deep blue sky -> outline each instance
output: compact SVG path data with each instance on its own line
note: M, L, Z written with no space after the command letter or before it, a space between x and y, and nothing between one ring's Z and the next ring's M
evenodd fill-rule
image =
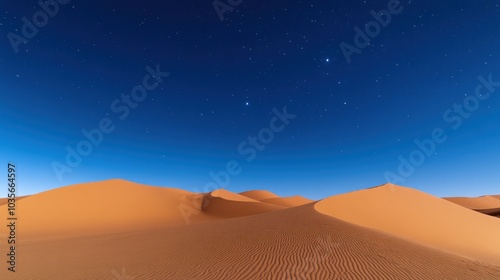
M445 121L442 115L456 104L463 104L479 84L478 75L500 82L500 8L497 1L400 1L403 12L393 15L390 23L348 63L339 46L343 42L354 45L355 27L363 29L373 18L369 12L388 8L388 1L243 1L221 21L211 1L68 1L28 43L19 45L16 54L7 34L22 34L23 16L31 20L40 9L36 1L1 1L0 87L2 106L0 124L1 163L13 162L18 166L19 194L28 194L75 183L120 178L148 184L177 187L192 191L203 191L205 184L213 181L208 173L224 170L227 162L236 159L242 169L241 174L232 177L227 189L237 192L250 189L267 189L281 195L301 194L314 199L385 183L387 171L398 174L399 156L407 159L416 146L413 140L429 138L435 128L442 128L448 138L401 183L439 196L500 194L500 87L481 103L456 130L457 118ZM66 146L73 147L86 138L81 131L98 128L101 120L108 117L115 127L71 173L64 173L59 181L53 162L66 164ZM153 68L159 64L161 70L171 74L123 119L110 108L113 102L142 83L148 65ZM284 106L295 117L250 163L246 159L250 156L238 153L238 145L268 126L275 108L281 111ZM6 177L6 170L0 170L0 176ZM490 92L483 86L483 97Z

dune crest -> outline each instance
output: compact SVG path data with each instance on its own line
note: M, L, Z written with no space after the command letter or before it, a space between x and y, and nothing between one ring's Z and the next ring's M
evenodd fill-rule
M263 190L251 190L249 191L241 192L240 194L253 199L261 201L262 200L274 198L279 198L281 197L269 191Z
M228 200L244 202L259 202L259 201L240 194L231 192L223 189L219 189L214 191L213 191L210 193L212 197L217 197L222 198Z
M213 217L224 218L231 218L248 216L285 209L285 207L268 204L252 199L242 195L224 190L216 190L206 195L203 209L203 213Z

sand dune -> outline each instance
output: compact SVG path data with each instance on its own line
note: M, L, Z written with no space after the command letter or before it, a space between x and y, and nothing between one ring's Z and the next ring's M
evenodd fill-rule
M477 197L472 198L468 197L451 197L443 198L449 201L464 207L484 214L494 216L496 217L500 216L500 199L493 196L483 196Z
M500 254L496 243L483 233L484 224L499 220L463 208L452 203L409 189L398 187L385 187L332 197L315 203L301 197L281 198L266 191L254 191L238 194L223 189L204 194L196 194L176 189L151 187L119 180L111 180L102 182L76 185L34 195L19 201L22 212L22 231L19 235L18 270L14 275L0 268L0 279L19 280L52 280L56 279L75 280L125 279L144 280L171 279L175 280L196 279L218 280L223 279L408 279L500 279L500 267L463 256L472 256L481 260L496 260ZM424 245L439 242L444 234L454 241L462 238L462 246L449 242L436 247L453 246L468 253L458 255ZM192 215L193 223L186 224L179 205L197 212ZM403 238L427 237L430 231L438 239L411 241ZM470 239L466 225L475 228L478 239ZM455 219L464 216L465 229L456 227ZM385 228L385 232L365 227L373 219L376 223L372 228ZM398 223L410 227L411 232L402 232ZM498 236L495 225L487 229ZM444 225L439 224L443 215L448 219ZM490 243L491 249L484 249L483 243ZM5 212L5 206L0 206L0 213ZM308 203L301 206L293 206L299 203ZM266 200L282 205L269 204Z
M294 196L290 197L286 197L272 198L260 200L265 203L272 204L285 207L294 207L303 205L314 202L314 201L301 196Z
M267 212L275 211L284 209L285 207L263 203L259 201L252 199L242 195L223 190L217 190L205 196L203 211L204 214L220 218L229 218L240 217L259 214Z
M109 180L101 182L74 185L45 192L22 199L17 202L17 208L30 215L23 215L23 236L30 238L37 238L79 236L132 231L138 228L144 229L186 224L186 217L189 223L209 221L213 219L245 216L284 209L284 207L264 203L239 194L220 189L207 194L197 194L178 189L154 187L138 184L122 180ZM0 207L0 219L6 219L5 205Z
M183 224L184 220L178 207L182 202L181 197L189 196L193 194L183 190L168 188L159 188L142 185L120 180L110 180L102 182L76 185L61 188L33 195L17 202L17 207L22 218L23 236L41 238L63 236L71 236L120 232L142 228L153 228L168 225ZM5 206L0 206L0 218L4 219L7 212Z
M472 198L468 197L445 197L444 199L470 209L477 210L497 208L500 208L500 199L496 198L493 196L482 196L480 197L476 197Z
M269 204L285 207L294 207L299 206L310 203L315 201L306 198L301 196L281 197L271 192L263 190L254 190L250 191L242 192L239 194L253 199L259 201Z
M469 210L440 198L435 197L413 189L388 184L379 187L331 197L316 204L316 209L320 212L352 223L396 235L417 242L454 253L497 265L500 265L500 220Z
M226 279L276 279L280 280L291 279L474 279L482 280L500 279L500 268L425 247L335 219L315 211L313 204L251 216L176 227L125 234L105 235L97 237L35 243L24 249L19 261L23 266L12 280L23 279L47 280L52 279L84 279L88 280L113 279L155 280L162 279L186 280L197 279L215 280ZM6 272L0 271L0 277L5 280Z
M231 192L223 189L219 189L211 192L212 197L218 197L222 198L226 200L236 201L245 202L255 202L257 203L261 201L257 200L256 200L243 195Z
M300 196L285 197L281 197L271 192L263 190L253 190L251 191L241 192L240 194L249 198L269 204L275 205L283 207L294 207L299 206L310 203L314 201L304 197Z
M241 192L240 194L253 199L261 201L262 200L274 198L279 198L279 196L271 192L264 190L253 190L249 191Z

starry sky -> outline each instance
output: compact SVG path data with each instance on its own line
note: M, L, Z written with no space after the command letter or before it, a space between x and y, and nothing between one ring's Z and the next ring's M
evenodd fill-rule
M299 194L315 199L377 185L390 181L441 196L477 195L500 193L500 95L500 7L498 1L351 1L234 1L81 1L59 0L58 4L42 8L37 1L0 2L0 87L1 100L0 137L1 164L14 163L18 166L19 195L29 194L76 183L120 178L147 184L176 187L192 191L206 191L217 184L236 192L251 189L267 189L283 196ZM77 153L68 161L69 150ZM0 175L6 177L6 167Z

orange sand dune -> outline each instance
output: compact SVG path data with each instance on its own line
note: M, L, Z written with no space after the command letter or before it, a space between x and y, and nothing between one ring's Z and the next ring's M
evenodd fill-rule
M10 275L4 270L0 270L0 279L21 280L35 279L40 280L58 279L77 280L125 279L144 280L172 279L177 280L204 279L208 280L301 279L446 279L490 280L500 279L500 268L450 254L355 225L318 213L312 204L251 216L200 223L187 226L141 231L134 233L106 235L73 239L57 240L27 244L19 254L19 271Z
M240 194L253 199L261 201L262 200L274 198L279 198L279 196L271 192L264 190L253 190L249 191L241 192Z
M362 226L379 230L443 250L493 264L500 265L500 220L472 211L437 197L409 188L387 184L376 188L368 189L328 198L316 204L316 208L319 212Z
M273 198L266 199L260 200L265 203L272 204L285 207L295 207L314 202L314 201L301 196L291 196L293 197Z
M500 199L498 199L493 196L482 196L480 197L473 197L475 198L467 197L445 197L444 199L462 206L470 209L477 210L500 208Z
M472 210L485 214L497 217L500 216L500 199L493 196L483 196L479 197L472 198L468 197L451 197L443 198L449 201Z
M211 194L214 197L218 197L222 198L226 200L238 201L243 202L254 202L258 203L261 201L253 199L243 195L235 193L222 189L217 189L219 190L212 191Z
M170 225L185 223L179 207L183 202L181 198L195 195L186 191L172 188L160 188L137 184L121 180L110 180L102 182L76 185L61 188L33 195L17 202L17 207L22 223L22 236L39 238L63 236L70 236L119 232L141 228L153 228ZM0 207L0 219L4 220L7 212L6 205ZM4 231L3 226L0 232Z
M483 224L498 219L482 215L451 203L410 189L394 187L395 192L386 187L338 196L296 207L280 207L225 190L219 190L206 194L196 194L176 189L151 187L119 180L111 180L102 182L76 185L34 195L19 201L21 219L18 237L17 272L12 274L3 267L0 271L0 279L19 280L80 280L123 279L146 280L171 279L177 280L192 279L222 280L247 279L468 279L489 280L500 279L500 267L427 246L431 241L416 243L391 234L400 229L400 224L411 228L414 235L426 237L428 232L435 234L438 244L444 234L452 239L462 238L462 248L452 241L451 245L470 253L471 246L476 246L478 255L494 258L491 254L496 245L484 232ZM379 226L393 229L390 234L343 221L333 216L351 215L351 220L368 221L373 218ZM468 230L455 226L456 213L465 218L464 222L476 230L477 239L469 239ZM190 209L194 223L186 224L179 205ZM250 195L265 200L269 193L253 190ZM6 256L4 237L0 234L0 255ZM448 218L443 225L438 223L443 215ZM490 243L492 249L486 250L483 243ZM5 212L5 206L0 206L0 216ZM495 226L488 229L498 236ZM398 236L413 237L405 232ZM268 198L282 202L288 200L275 198ZM445 243L440 248L451 244Z
M96 183L74 185L45 192L22 199L17 202L17 208L22 210L22 216L23 236L30 238L39 238L65 236L80 236L130 231L140 228L155 228L211 220L215 218L225 218L245 216L284 209L284 207L266 204L239 194L223 190L217 190L207 195L191 193L180 189L153 187L120 180L110 180ZM0 219L5 220L7 211L5 205L0 207ZM1 228L0 233L7 231Z
M252 199L242 195L223 190L217 190L205 196L203 211L204 214L211 216L222 218L230 218L246 216L285 209L285 207L263 203Z

